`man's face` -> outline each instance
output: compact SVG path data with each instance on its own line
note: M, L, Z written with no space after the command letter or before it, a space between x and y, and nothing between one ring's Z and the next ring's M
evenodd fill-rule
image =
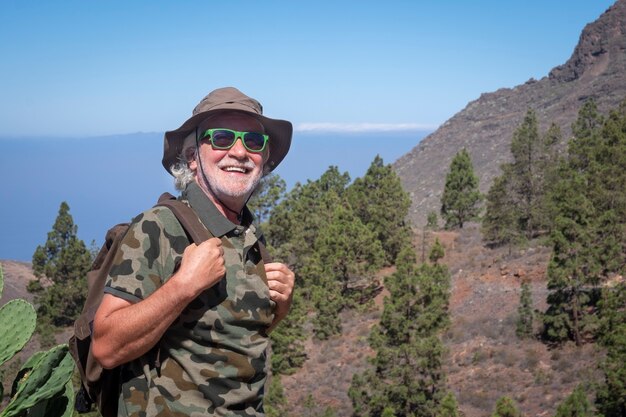
M232 147L226 150L214 149L211 144L210 139L200 140L199 155L208 184L205 181L197 161L190 161L189 167L195 172L196 181L203 189L227 204L238 205L243 205L259 183L263 173L263 166L268 157L269 151L269 144L262 153L248 151L243 145L242 141L238 138ZM237 131L265 133L262 124L254 118L243 113L233 112L232 113L218 114L200 124L198 132L201 136L209 128L225 128Z

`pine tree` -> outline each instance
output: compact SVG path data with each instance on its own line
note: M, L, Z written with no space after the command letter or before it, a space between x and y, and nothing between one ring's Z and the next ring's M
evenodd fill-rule
M520 215L518 223L525 233L527 238L531 238L540 228L539 214L543 193L540 180L543 175L541 157L545 150L541 145L536 115L533 110L528 110L523 121L513 134L511 145L511 151L513 158L511 165L512 183Z
M355 180L346 190L346 196L348 201L361 221L373 232L376 239L380 241L385 252L385 263L388 265L394 262L400 248L407 244L410 236L410 228L405 222L410 204L410 199L408 195L403 189L399 178L390 165L385 165L382 158L377 155L364 176Z
M293 188L272 211L267 227L268 245L273 248L275 256L290 265L296 274L313 254L313 243L317 237L320 227L330 221L334 207L342 202L346 187L350 180L348 173L340 174L337 167L331 166L317 181L308 181L304 185L297 183ZM307 281L299 284L307 285Z
M271 368L274 375L284 374L289 375L302 366L306 359L304 344L306 337L303 326L306 316L306 310L299 290L296 288L294 293L292 305L289 313L270 334L271 344L272 342Z
M264 400L264 406L267 417L288 417L288 414L286 410L287 406L287 399L285 397L280 375L273 375L270 379L269 387Z
M322 195L317 184L310 181L304 185L296 183L292 190L286 194L281 201L272 211L265 230L268 245L272 250L275 257L290 265L296 274L311 253L310 241L314 239L316 227L323 222L324 215L320 199Z
M429 259L431 263L436 264L441 259L445 256L445 252L443 246L439 240L437 237L432 247L429 254Z
M375 277L376 272L383 265L384 253L380 243L375 237L372 231L364 225L359 218L355 216L349 205L338 204L332 209L330 221L319 228L317 236L313 243L313 254L303 268L302 273L314 287L313 299L317 312L314 328L317 338L324 339L341 331L339 313L343 308L352 307L355 303L368 300L379 284Z
M572 129L575 136L569 143L568 158L559 171L559 178L552 192L553 209L556 215L552 234L553 254L548 270L549 306L544 317L544 335L548 340L559 342L570 339L579 344L595 336L598 325L595 307L599 299L601 284L612 274L621 272L626 265L626 248L623 237L626 230L626 129L626 102L623 103L606 118L600 116L593 101L588 101L581 109Z
M439 336L449 324L449 317L447 312L449 292L449 275L446 268L440 265L416 265L414 248L408 246L399 253L397 264L397 272L385 280L390 294L384 301L384 310L379 325L375 326L370 335L370 344L377 353L372 362L375 368L354 376L349 395L353 403L355 415L364 416L379 416L383 414L409 416L437 416L444 393L445 377L442 368L444 348Z
M309 303L316 309L316 314L313 320L313 332L315 337L320 340L325 340L333 335L340 334L342 329L339 314L345 304L342 294L340 281L334 278L329 266L325 264L318 254L314 254L302 268L302 275L309 281L307 285L309 290Z
M518 310L518 316L516 328L516 334L521 339L529 338L533 336L533 316L534 316L532 304L532 298L529 281L523 281L521 287L520 300Z
M590 317L585 316L585 307L590 300L588 285L599 274L599 266L594 259L593 232L593 221L596 215L593 205L585 196L587 187L585 177L574 171L564 172L562 179L555 188L554 198L559 212L551 238L553 249L552 257L548 266L548 287L550 291L547 300L549 306L543 317L543 338L549 341L558 343L568 340L574 340L579 346L583 341L583 334Z
M317 237L313 243L315 254L321 259L328 269L332 277L341 283L341 292L345 297L351 292L365 291L373 286L378 286L375 275L383 264L384 254L381 244L372 231L360 221L349 205L335 205L332 211L330 221L319 228Z
M574 390L557 408L555 417L593 417L595 416L590 403L587 398L582 385L578 385Z
M277 205L286 192L286 183L277 173L271 173L262 178L258 186L253 193L247 205L254 215L256 220L260 223L267 221L271 212Z
M559 166L563 163L557 149L559 144L563 141L560 127L556 124L552 123L541 140L537 167L539 171L536 181L538 192L537 199L538 197L537 207L535 212L536 216L536 223L540 228L545 229L545 233L550 233L553 227L553 222L557 213L552 205L551 196L554 186L559 180Z
M440 410L436 417L459 417L458 404L456 398L452 392L448 392L441 401L440 406Z
M85 300L87 291L85 276L91 265L91 256L83 241L77 237L77 228L69 211L69 207L66 202L62 202L52 230L48 233L48 237L44 246L38 246L33 255L33 271L37 277L41 278L45 277L52 281L52 285L37 294L38 313L42 323L51 323L56 326L70 325L79 315Z
M74 279L78 276L81 277L85 270L84 266L85 262L85 253L88 253L84 244L81 240L77 238L77 226L73 224L73 219L69 211L69 207L66 202L62 202L52 230L48 234L47 240L44 246L38 246L33 256L33 272L38 277L46 277L55 282L61 282Z
M588 170L589 186L589 198L593 201L599 215L597 221L597 232L598 260L602 266L602 275L623 270L626 265L626 246L624 242L624 235L626 228L626 99L616 110L612 111L604 121L600 134L602 138L596 144L594 150L592 164Z
M441 214L445 222L446 228L462 228L464 223L478 218L479 212L479 204L483 198L478 189L478 179L474 172L474 170L469 153L464 148L456 154L451 163L449 172L446 176L445 186L441 200Z
M344 194L351 179L347 172L341 173L340 172L337 166L330 166L320 177L316 182L319 186L322 193L324 193L332 191L336 193L339 197L343 198Z
M432 230L437 230L438 228L438 217L436 212L432 211L428 213L427 219L426 228Z
M315 306L314 332L318 338L325 339L341 331L339 312L344 308L353 306L355 301L367 300L378 284L374 278L377 271L383 264L385 254L373 227L364 224L356 214L347 200L347 187L351 177L346 173L341 174L337 167L331 166L318 180L296 185L272 211L267 227L268 242L276 258L290 265L296 274L296 285L308 310ZM375 163L370 171L370 180L386 176L373 173L377 167L386 172L381 160L381 164ZM369 195L373 206L377 197ZM350 192L360 194L355 189ZM296 353L296 361L300 360Z
M599 306L601 315L600 326L600 342L607 350L606 356L600 367L604 375L604 380L597 389L596 405L604 417L618 417L626 415L626 283L622 282L614 286L607 286L603 291L602 300Z
M513 401L508 397L504 396L497 400L495 410L491 417L521 417L522 415L515 405Z
M603 117L599 112L594 99L586 100L578 113L576 121L572 125L572 130L573 138L569 145L568 152L568 159L571 166L580 171L584 171L588 169L592 162L595 147L600 140L600 131L604 122Z
M486 212L483 221L483 233L487 241L492 245L507 244L512 245L546 232L551 229L553 212L548 198L552 185L557 178L555 171L558 158L557 145L561 140L561 131L554 123L543 136L539 134L536 113L532 110L528 110L523 121L513 134L511 145L512 162L501 165L502 175L495 179L487 195Z
M486 209L482 224L482 231L484 239L491 245L508 244L510 248L513 244L518 243L522 240L522 236L518 222L519 216L518 207L514 200L511 184L510 168L507 166L502 166L503 174L495 179L487 194L486 201Z

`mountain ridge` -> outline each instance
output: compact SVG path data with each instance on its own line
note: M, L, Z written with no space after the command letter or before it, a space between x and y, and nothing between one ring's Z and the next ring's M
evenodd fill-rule
M578 110L585 100L593 97L602 113L616 107L626 96L626 0L618 0L595 21L586 25L572 54L567 62L552 69L549 74L539 80L531 79L520 85L483 94L441 125L437 130L423 139L417 146L392 164L412 200L409 217L415 227L423 227L429 212L439 212L441 197L450 163L455 154L465 147L469 153L483 193L487 192L494 178L500 174L500 165L510 160L510 143L514 131L521 122L529 108L536 112L541 133L545 132L552 121L559 126L563 134L563 148L571 133L571 123L576 119Z

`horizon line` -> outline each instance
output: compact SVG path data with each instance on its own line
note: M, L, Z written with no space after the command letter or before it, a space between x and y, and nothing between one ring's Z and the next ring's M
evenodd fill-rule
M434 131L441 125L429 124L405 123L370 123L366 122L360 123L313 122L305 122L303 123L294 124L294 132L305 133L364 133L387 132ZM23 132L19 134L5 133L0 133L0 140L7 139L87 139L117 136L156 134L164 134L164 131L156 131L138 130L132 132L104 133L98 134L64 133L42 135L37 133L27 134Z

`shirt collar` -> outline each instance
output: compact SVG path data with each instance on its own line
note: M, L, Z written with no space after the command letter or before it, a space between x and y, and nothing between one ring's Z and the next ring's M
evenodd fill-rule
M197 214L199 218L213 236L220 237L226 235L230 232L239 227L250 228L257 236L261 231L253 226L253 216L246 205L242 213L242 217L241 226L234 224L223 215L196 182L193 181L187 185L182 194L182 198L189 202L190 206Z

